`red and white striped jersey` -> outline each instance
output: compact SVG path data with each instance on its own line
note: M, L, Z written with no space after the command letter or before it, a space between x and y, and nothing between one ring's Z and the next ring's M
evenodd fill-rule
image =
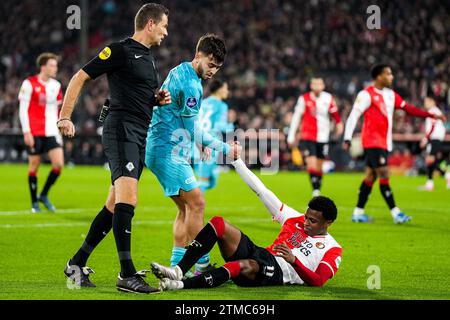
M359 118L363 114L364 120L362 130L362 143L364 148L378 148L392 151L392 129L393 117L395 109L402 109L406 106L406 102L394 91L388 88L378 89L373 86L370 86L359 92L355 101L352 111L347 119L344 136L344 140L350 141Z
M286 242L294 255L303 265L312 271L316 270L320 264L324 264L330 268L334 277L340 265L342 257L342 248L333 237L329 234L322 236L316 236L312 237L307 235L304 229L305 216L293 209L283 204L278 214L273 217L283 226L280 233L271 246L265 248L274 255L283 272L283 282L289 284L304 284L304 282L295 270L294 267L283 258L277 255L275 250L273 250L274 245Z
M294 143L298 127L301 121L301 140L307 140L323 143L327 143L329 140L330 128L330 115L333 117L336 123L340 123L341 121L335 101L332 95L328 92L322 91L317 98L313 92L309 92L299 97L295 109L292 119L288 135L288 143Z
M444 124L442 120L439 119L427 118L425 122L425 127L426 135L429 140L436 140L443 141L445 138L446 133L446 129ZM436 106L428 110L430 113L438 115L442 115L442 114L441 110L437 107Z
M49 79L49 82L44 83L40 81L37 75L35 75L28 78L23 82L18 96L20 103L20 108L19 115L23 133L30 133L34 136L56 136L60 134L56 123L59 116L59 106L62 102L62 90L60 82L54 79Z

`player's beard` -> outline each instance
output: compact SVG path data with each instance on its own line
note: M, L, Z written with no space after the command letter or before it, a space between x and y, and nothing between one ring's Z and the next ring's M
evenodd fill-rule
M199 63L198 68L199 73L200 77L202 80L206 80L205 73L201 63Z

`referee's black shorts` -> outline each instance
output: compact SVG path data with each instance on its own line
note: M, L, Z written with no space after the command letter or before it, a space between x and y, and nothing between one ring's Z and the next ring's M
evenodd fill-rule
M103 128L102 140L105 154L107 158L111 172L111 177L112 183L120 177L124 176L139 179L142 173L144 166L146 140L148 125L129 116L125 116L120 113L111 113L106 118Z
M248 259L255 260L259 265L259 271L255 279L251 280L241 275L231 280L237 285L244 287L269 286L276 285L283 285L283 274L281 269L273 254L266 249L255 245L248 236L241 232L241 238L236 251L230 258L226 259L227 262Z

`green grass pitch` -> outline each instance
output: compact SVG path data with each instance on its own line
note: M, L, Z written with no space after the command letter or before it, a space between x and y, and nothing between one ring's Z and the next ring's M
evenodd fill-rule
M212 289L169 292L149 296L120 293L114 288L119 265L112 232L95 250L87 264L97 272L91 279L98 287L94 289L69 290L62 271L68 259L79 248L93 218L104 203L109 183L109 172L101 167L84 167L66 168L50 195L59 212L55 214L45 212L33 215L29 213L29 195L25 165L0 165L0 299L212 299L217 300L242 299L450 299L450 262L448 245L450 241L450 190L445 190L444 180L437 180L435 192L419 192L416 187L425 182L424 177L392 177L391 182L398 206L413 217L412 223L405 225L394 225L376 184L365 211L376 219L374 224L352 224L351 214L363 174L329 174L324 177L323 194L335 200L339 210L338 218L329 231L343 247L343 259L339 272L321 288L298 286L255 288L240 288L231 283ZM149 261L168 263L172 246L171 227L175 214L175 207L170 199L164 197L155 177L147 170L139 183L139 203L133 222L132 253L137 269L149 269ZM206 194L206 206L205 221L215 215L221 215L245 232L257 245L264 246L270 245L280 230L278 224L271 221L270 215L259 200L232 170L221 175L218 187ZM282 172L275 175L261 177L264 183L284 202L303 212L312 193L305 173ZM381 278L381 289L368 289L367 283L370 276L370 266L379 266ZM50 167L44 166L39 171L39 183L41 188ZM223 264L216 246L212 252L212 261ZM147 278L152 285L157 285L157 280L150 273Z

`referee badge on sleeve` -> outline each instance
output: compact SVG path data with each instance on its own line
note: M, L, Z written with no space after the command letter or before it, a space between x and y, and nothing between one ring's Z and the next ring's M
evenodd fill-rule
M102 60L107 60L111 55L111 49L109 47L105 47L99 54L99 58Z

